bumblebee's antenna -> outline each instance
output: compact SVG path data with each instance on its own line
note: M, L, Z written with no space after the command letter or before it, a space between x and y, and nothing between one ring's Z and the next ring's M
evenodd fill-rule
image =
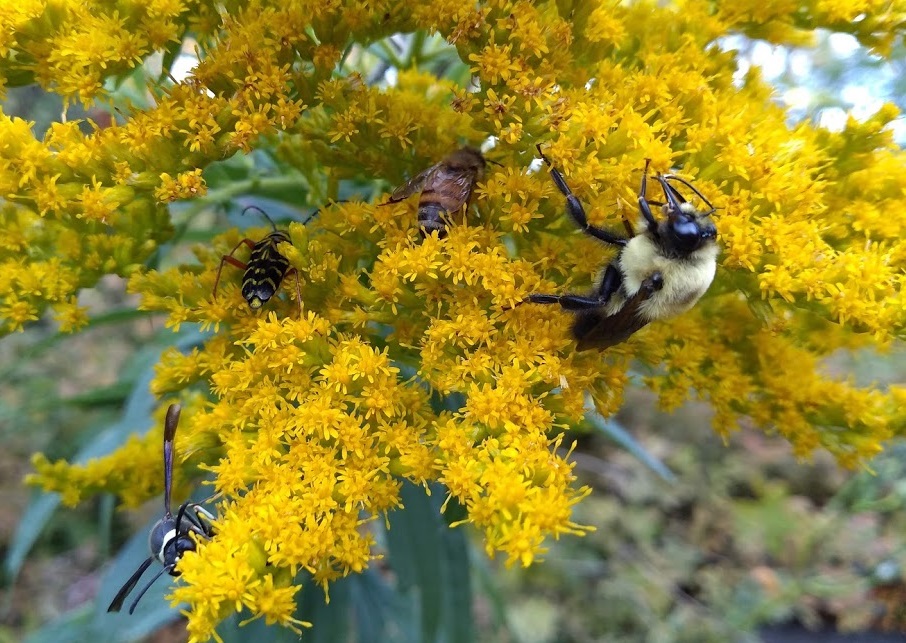
M249 205L243 209L242 214L243 215L250 210L254 210L258 212L266 218L271 225L274 231L277 232L277 227L269 215L264 210L257 206L253 205Z
M662 175L665 181L674 180L681 183L690 189L712 210L707 214L710 214L717 210L705 196L688 181L674 174L665 174L667 175Z

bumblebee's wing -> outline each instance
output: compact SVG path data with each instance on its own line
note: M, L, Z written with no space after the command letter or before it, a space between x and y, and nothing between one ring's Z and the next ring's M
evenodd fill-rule
M121 609L126 598L136 585L143 574L154 561L154 557L147 557L132 576L125 583L118 592L108 607L107 612L119 612Z
M422 190L429 176L437 168L439 163L425 170L394 190L387 202L381 205L393 204L406 199L413 194Z
M613 315L605 315L598 310L579 312L572 328L573 334L578 344L578 350L599 349L605 349L628 340L633 334L645 326L649 322L638 314L640 305L652 296L654 289L642 287L634 296L628 299L623 307Z

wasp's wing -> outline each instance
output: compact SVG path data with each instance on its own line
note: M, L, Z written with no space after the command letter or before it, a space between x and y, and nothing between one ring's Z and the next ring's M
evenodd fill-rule
M143 574L154 561L154 557L147 557L135 572L120 589L108 607L107 612L119 612L121 609L126 598L136 585Z
M168 408L165 421L163 449L164 461L164 475L165 491L164 502L166 515L170 516L170 501L172 482L173 452L173 444L179 420L181 409L180 404L171 404Z
M387 205L399 202L405 200L413 194L422 190L429 176L438 167L439 163L425 170L394 190L387 202L380 205Z
M643 302L650 298L656 289L645 283L642 288L634 295L626 301L625 305L613 315L606 315L597 310L578 313L572 328L573 334L577 341L578 350L599 349L605 349L625 341L649 322L639 315L639 309Z

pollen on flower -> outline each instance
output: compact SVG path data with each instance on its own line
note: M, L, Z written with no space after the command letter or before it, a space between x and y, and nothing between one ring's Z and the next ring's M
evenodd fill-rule
M160 176L161 186L155 190L155 198L163 202L197 197L202 196L206 193L206 186L203 178L201 169L196 169L191 171L182 173L174 178L169 173L162 173Z

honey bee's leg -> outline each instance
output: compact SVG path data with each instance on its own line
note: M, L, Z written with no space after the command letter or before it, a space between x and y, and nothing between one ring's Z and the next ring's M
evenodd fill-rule
M647 224L648 229L651 234L656 234L658 225L656 220L653 215L650 208L650 203L645 197L647 186L648 171L651 160L645 159L646 162L642 177L638 200L639 209Z
M589 224L583 207L578 199L572 192L561 173L554 167L550 161L541 151L540 145L537 145L538 152L549 168L549 172L555 184L561 193L566 197L568 213L580 229L590 236L619 247L625 246L628 240L606 230Z
M212 293L212 298L216 300L217 291L224 263L228 263L242 270L247 270L247 265L237 260L232 256L243 244L247 245L250 249L254 249L255 245L255 242L247 238L243 238L227 255L223 255L219 265Z
M287 273L288 277L290 272L295 276L297 297L298 307L299 305L300 319L303 313L302 300L301 294L300 279L299 274L297 269L293 268Z
M585 311L600 308L606 305L612 296L620 287L622 283L622 276L617 268L612 263L607 268L600 284L596 290L589 296L571 295L573 294L561 295L531 294L524 300L531 303L546 304L559 304L563 309L573 311Z

